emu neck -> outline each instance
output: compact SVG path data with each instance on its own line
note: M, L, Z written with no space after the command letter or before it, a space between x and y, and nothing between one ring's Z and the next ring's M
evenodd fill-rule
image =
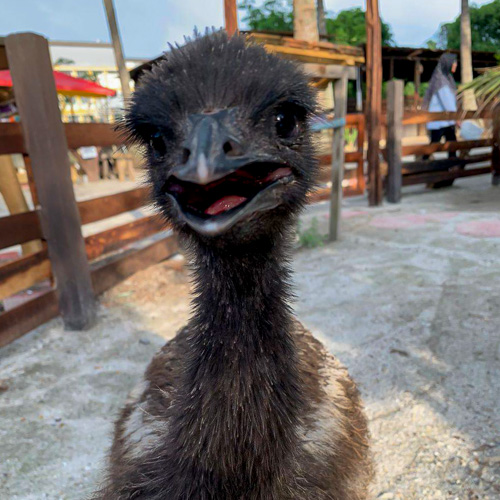
M184 384L185 399L177 424L186 434L183 443L184 458L197 457L195 467L211 468L216 478L231 478L244 488L270 487L270 483L278 481L292 456L296 438L295 431L302 403L295 347L291 333L292 319L287 302L289 295L287 280L289 273L284 256L285 251L282 245L268 241L245 249L214 249L207 247L200 249L195 260L196 297L194 314L189 326L191 334Z

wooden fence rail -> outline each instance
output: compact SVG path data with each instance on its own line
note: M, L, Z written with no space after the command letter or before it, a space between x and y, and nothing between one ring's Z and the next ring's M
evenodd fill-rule
M495 140L490 138L471 141L459 141L422 145L401 145L401 132L404 125L417 124L423 124L434 121L445 120L455 121L467 119L492 119L496 113L490 109L486 109L479 112L438 113L424 112L411 112L403 113L403 81L391 81L388 86L388 99L386 123L388 132L387 137L387 148L381 152L388 162L388 175L386 181L386 194L388 201L396 203L400 201L402 186L424 183L435 185L451 185L454 179L494 172L500 172L500 156ZM453 156L443 159L433 159L427 157L438 152L447 152L451 153L466 152L461 156ZM494 146L492 152L471 153L470 151ZM403 162L404 156L417 156L416 160L408 162ZM477 165L472 168L464 168L470 165ZM491 165L484 167L484 162Z

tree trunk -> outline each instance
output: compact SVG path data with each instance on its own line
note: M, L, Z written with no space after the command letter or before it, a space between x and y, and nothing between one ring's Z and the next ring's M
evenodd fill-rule
M327 37L326 22L324 6L324 4L323 0L317 0L317 11L318 25L319 37L322 39Z
M294 0L293 4L294 10L294 38L307 41L315 42L319 41L318 21L315 0Z
M470 83L473 79L472 56L472 50L471 29L469 5L468 0L461 0L461 76L462 84ZM464 93L463 104L464 110L471 111L477 110L477 104L475 98L474 90L469 90Z

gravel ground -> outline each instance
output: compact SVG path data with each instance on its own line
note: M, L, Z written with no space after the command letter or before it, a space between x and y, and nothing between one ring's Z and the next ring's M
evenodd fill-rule
M341 242L297 252L294 260L298 316L349 368L362 392L370 422L377 473L372 497L387 499L500 499L500 190L489 187L488 177L458 181L455 187L438 192L409 190L401 205L367 209L365 200L346 200ZM102 297L99 324L88 332L64 332L60 319L51 322L0 351L0 499L83 499L96 483L110 439L112 423L129 390L139 378L153 353L185 322L189 312L189 281L185 272L166 262L140 272ZM316 218L320 232L326 229L328 205L319 204L309 209L301 225L305 230Z

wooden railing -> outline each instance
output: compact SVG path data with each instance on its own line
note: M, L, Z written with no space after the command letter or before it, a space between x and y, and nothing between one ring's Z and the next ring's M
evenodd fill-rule
M401 81L391 81L388 86L388 101L386 122L387 130L387 148L381 151L387 162L386 192L388 201L396 203L400 201L402 186L425 183L430 184L436 184L445 181L449 183L458 178L493 173L495 179L500 175L500 165L496 159L495 152L496 144L493 138L485 138L473 141L457 141L451 142L402 146L402 131L404 125L424 124L434 121L461 121L469 119L475 119L492 120L493 114L489 108L480 112L436 113L421 111L403 112L403 85ZM440 159L433 159L428 157L439 152L468 152L465 155ZM492 147L493 151L472 153L470 151ZM416 160L408 161L403 161L403 157L416 156Z
M91 326L95 310L95 297L137 271L171 256L177 251L177 240L159 217L140 210L149 203L147 190L142 188L77 203L74 197L67 151L84 146L105 146L118 145L123 142L111 124L61 124L46 41L40 36L21 34L8 37L7 47L22 123L0 123L0 155L21 153L25 156L35 210L0 218L0 250L35 240L43 242L40 250L0 265L0 301L38 285L39 291L34 297L0 313L0 348L61 313L67 327L80 328ZM132 211L136 220L83 237L82 226ZM37 85L41 90L38 96L28 84L34 65L37 71ZM37 100L45 98L42 121Z

